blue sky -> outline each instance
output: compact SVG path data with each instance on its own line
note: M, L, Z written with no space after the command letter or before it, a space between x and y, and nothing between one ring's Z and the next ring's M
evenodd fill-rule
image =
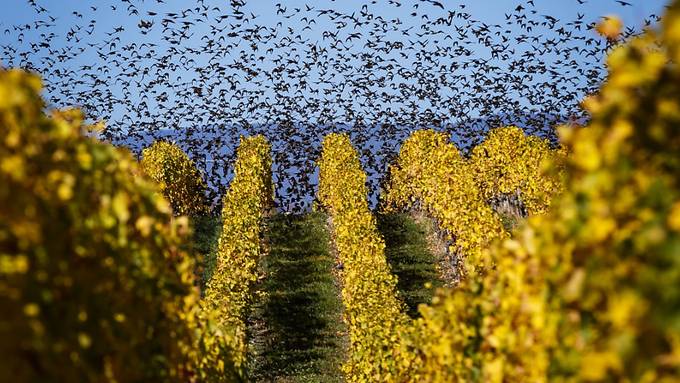
M38 5L48 9L49 16L56 19L50 31L62 36L79 26L83 29L77 33L91 41L103 41L107 39L106 34L121 26L125 31L115 35L126 41L158 43L160 39L159 28L153 28L149 34L141 35L137 26L140 19L151 20L160 18L164 13L181 11L192 6L194 2L183 0L167 0L162 6L151 0L131 2L138 7L139 15L130 15L124 10L129 4L117 0L95 1L37 1ZM256 15L258 25L300 31L306 24L301 18L304 12L291 18L284 18L276 13L276 4L280 3L290 12L296 8L304 9L308 3L316 9L335 9L347 14L360 12L365 2L370 12L388 19L400 20L407 26L417 18L408 17L413 4L423 3L416 1L401 1L402 7L374 5L369 1L346 1L258 0L248 2L243 9L246 14L251 12ZM614 0L590 0L579 6L576 0L534 0L535 10L539 14L549 14L561 20L574 20L579 12L585 15L585 19L591 21L605 15L614 14L619 15L627 26L640 27L645 17L650 14L661 14L664 0L630 0L631 6L622 7ZM19 33L13 30L14 25L33 24L39 19L47 20L46 13L36 14L26 0L4 0L5 6L0 17L0 44L7 44L17 47L29 48L29 42L37 43L43 40L35 30L23 32L24 42L17 41ZM526 1L487 0L483 1L443 1L447 10L465 10L475 18L488 24L502 24L506 14L510 14L517 5L529 6ZM319 40L319 31L334 29L328 18L315 17L314 29L306 32L313 39ZM91 50L69 61L70 68L102 61ZM443 13L438 8L425 4L418 9L419 14L435 16ZM73 46L75 41L57 37L49 44L54 48ZM198 36L209 32L210 23L197 23L191 30ZM226 15L230 10L226 0L212 1L208 0L207 4L223 8ZM92 35L84 36L89 20L97 20ZM146 15L146 11L156 11L159 15L155 17ZM3 65L10 59L3 57ZM195 58L200 61L200 54ZM364 41L360 38L357 43Z
M555 16L572 16L576 10L587 10L591 17L613 14L619 15L629 24L639 24L645 16L651 13L659 13L666 1L654 0L629 0L630 6L622 7L613 0L589 0L578 9L576 0L536 0L534 4L539 12L545 12ZM36 3L46 8L51 14L62 18L60 23L77 20L76 16L72 15L73 10L83 14L85 19L92 15L99 17L98 21L111 25L118 24L130 26L137 23L135 17L119 18L120 12L109 11L105 6L119 4L126 5L118 1L105 0L81 1L49 1L43 0ZM263 21L275 21L275 4L280 3L286 7L303 7L307 4L320 8L332 7L336 9L358 11L364 2L360 1L341 1L306 0L259 0L247 2L245 9L261 16ZM443 1L447 8L454 8L462 4L472 13L478 17L491 23L501 21L504 13L520 4L525 4L525 1L494 0L477 1ZM36 20L36 15L26 0L4 0L3 12L0 16L0 23L5 26L29 22ZM167 0L166 10L184 8L192 2L185 0ZM398 17L400 9L395 7L380 9L381 13ZM156 4L150 0L146 0L149 9L156 8ZM402 0L403 8L407 8L412 2ZM97 11L90 11L91 6L98 7ZM219 3L227 4L226 0Z
M90 41L105 41L108 33L122 26L124 31L116 35L124 41L159 43L158 22L148 35L140 35L138 26L139 20L158 20L164 13L181 11L192 6L196 1L178 0L166 0L164 4L158 4L153 0L133 1L140 15L130 15L124 10L129 4L120 0L70 1L56 1L38 0L37 4L47 9L50 16L56 18L50 31L59 34L50 44L54 49L76 45L73 40L68 41L62 37L78 26L83 27L79 35ZM374 5L369 1L299 0L248 0L243 12L256 14L257 25L300 31L306 24L301 18L305 12L291 18L284 18L276 13L276 4L280 3L290 12L297 7L303 11L308 4L316 9L335 9L347 14L360 12L363 4L367 4L370 12L388 19L399 19L407 26L416 19L409 16L412 5L422 2L402 0L402 7ZM585 4L579 6L576 0L534 0L537 15L548 14L565 21L575 19L578 13L585 14L585 20L593 21L604 15L615 14L622 18L626 26L640 27L645 17L651 14L661 14L665 0L629 0L630 6L621 7L615 0L587 0ZM38 20L47 20L47 13L36 14L26 0L4 0L3 12L0 16L0 43L28 49L30 42L38 43L43 40L35 30L23 32L24 42L17 41L18 33L12 29L14 25L33 24ZM496 0L472 1L444 1L444 6L449 10L465 10L475 18L488 24L502 24L506 14L510 14L519 4L529 8L525 1ZM332 30L334 27L327 18L315 17L316 24L307 33L312 39L320 40L319 31ZM102 61L91 50L69 61L69 65L74 68ZM430 5L423 4L418 11L419 15L426 14L433 18L444 12ZM209 32L211 23L196 23L191 30L198 36ZM227 0L207 0L206 4L223 8L226 15L230 11ZM85 36L88 20L97 20L92 35ZM155 17L147 16L146 11L154 11L159 14ZM9 57L1 57L3 65L7 65ZM111 10L112 5L116 7L115 11ZM357 43L364 41L360 38Z
M141 44L147 42L163 45L160 21L167 13L179 13L184 9L192 7L197 2L184 0L167 0L161 5L152 0L125 2L121 0L91 1L55 1L37 0L37 4L47 9L48 13L36 14L26 0L4 0L5 6L0 17L0 45L11 46L21 51L31 50L31 43L38 44L45 39L39 34L47 29L35 30L36 21L42 20L50 24L49 31L56 34L49 44L53 53L61 48L70 48L88 43L99 43L115 38L121 38L115 43L118 47L131 43ZM322 47L327 40L321 36L322 31L335 30L334 26L328 18L314 15L318 10L333 9L347 14L360 13L365 3L368 11L389 20L399 20L402 29L411 26L416 33L423 14L433 19L446 13L436 7L416 0L400 2L401 6L397 7L382 0L376 5L370 1L296 0L248 0L243 12L257 16L255 24L261 27L277 28L283 31L290 29ZM538 17L544 14L554 16L562 23L575 19L579 13L584 15L584 21L594 21L605 15L618 14L627 26L639 28L647 15L662 13L664 0L629 0L631 6L622 7L614 0L587 0L585 4L579 6L576 0L535 0L533 9ZM475 1L444 1L445 10L466 11L475 19L490 25L503 24L506 14L511 14L519 4L530 9L526 1L495 0ZM87 46L85 51L70 59L61 66L66 69L77 71L83 66L100 65L110 65L109 58L98 56L94 48ZM214 20L191 25L192 36L201 36L209 33ZM215 14L228 14L231 10L226 0L207 0L206 4L220 8ZM22 65L18 53L11 57L0 57L0 64L13 66ZM78 105L78 101L62 95L54 107ZM140 20L155 21L148 34L141 34L138 26ZM124 115L124 109L110 110L105 116L108 120L117 120ZM474 57L482 58L490 54L479 43L473 50ZM38 63L38 57L55 56L43 48L38 54L33 54L30 61ZM191 74L184 70L176 70L176 80L192 79ZM199 53L192 56L197 65L206 65L207 56ZM406 38L395 33L393 37L401 40L408 45L417 40L416 36ZM507 47L517 46L517 52L532 48L526 44L515 44L511 39ZM235 42L234 53L224 60L238 60L236 52L245 46ZM200 49L202 41L196 39L186 41L185 45ZM365 35L353 41L357 52L366 40ZM14 31L14 25L33 25L32 30ZM312 29L304 30L307 23L304 16L313 16L315 24L311 24ZM266 71L271 69L272 64L266 60L257 65ZM133 3L139 13L135 15L129 15L126 9ZM417 17L409 17L414 4L420 4ZM284 16L277 13L277 3L281 3L287 12ZM303 11L292 17L286 17L297 7ZM275 53L281 52L294 56L297 52L276 49ZM426 105L417 100L422 108L436 108L436 105ZM114 93L119 84L106 84ZM303 12L308 4L315 9L311 12ZM345 78L341 76L332 79L340 84ZM91 19L97 21L92 28L87 27ZM75 38L66 38L70 31L75 32ZM122 28L122 32L108 36L118 28ZM311 71L309 75L312 82L316 73ZM476 117L476 111L470 110L470 117ZM147 11L157 12L155 16L148 16ZM268 46L261 46L260 52L266 50ZM227 23L233 23L232 18L226 18ZM149 109L153 111L154 106L150 104ZM585 37L593 34L584 32Z
M322 32L336 30L336 25L318 11L332 9L347 15L358 14L365 10L398 26L399 31L385 31L386 38L410 46L422 43L432 50L457 43L456 39L442 40L441 35L417 36L422 20L432 20L451 11L468 13L473 20L504 29L507 15L512 15L518 5L535 12L532 17L543 21L545 14L557 18L557 25L570 29L569 23L582 15L585 22L597 21L602 16L616 14L630 27L639 28L647 15L661 14L665 0L628 0L631 6L621 6L614 0L588 0L580 6L576 0L535 0L531 6L526 0L442 1L445 10L419 0L378 1L288 0L250 0L241 10L247 15L256 15L255 19L239 28L238 36L229 37L232 25L237 23L227 0L205 0L211 11L208 20L192 23L188 28L190 36L179 45L190 53L174 54L171 46L163 41L162 19L169 13L180 13L196 6L197 1L167 0L160 5L154 0L59 1L37 0L48 11L37 14L26 0L3 0L3 11L0 15L0 46L11 47L13 54L0 56L2 66L33 65L55 86L52 107L85 106L93 100L95 106L88 111L93 119L105 119L110 126L119 127L119 137L124 143L128 132L140 130L147 126L164 129L175 128L195 132L197 127L230 124L243 120L262 123L277 115L288 112L295 121L320 116L300 102L294 91L298 89L305 98L315 97L313 91L331 90L330 106L335 96L354 100L354 110L361 112L391 108L402 111L411 108L405 105L388 105L353 88L344 86L352 76L367 76L366 63L358 59L350 63L356 70L328 71L324 73L314 68L305 73L306 84L301 84L292 72L280 74L293 86L289 92L262 91L263 74L273 70L275 56L303 61L308 59L304 50L311 46L329 49L330 43ZM204 94L169 107L179 94L190 94L194 88L207 89L199 72L216 57L205 53L206 41L199 38L210 33L213 27L223 28L216 43L230 47L219 59L226 67L243 61L247 55L265 55L263 60L247 59L247 65L259 73L251 79L239 69L233 69L234 77L226 76L217 80L226 94ZM554 79L547 73L537 73L523 91L510 87L502 96L506 99L493 113L512 113L512 103L540 111L546 104L560 102L560 95L549 94L550 90L541 88L546 80L559 83L566 88L586 84L586 78L578 78L575 83ZM431 111L441 114L462 113L452 123L485 116L486 111L471 107L461 112L455 110L458 100L498 96L497 91L489 89L480 94L470 89L455 89L439 84L438 92L448 98L446 104L414 94L409 98L419 115ZM266 133L277 150L293 154L288 137L276 137L264 127L253 131L205 132L190 138L209 141L220 135L225 136L217 153L231 161L239 133ZM393 80L401 85L413 85L416 78L440 76L439 72L418 73L423 59L414 51L404 58L395 51L381 57L413 72L411 78ZM150 84L154 76L143 72L160 64L156 59L131 60L132 50L142 55L152 52L147 43L155 44L154 56L166 55L173 68L160 84ZM480 43L467 45L472 57L441 57L441 65L492 59L490 50ZM361 54L370 40L367 29L349 27L340 31L342 42L354 32L364 33L347 44L353 54ZM253 48L240 37L248 27L261 33L277 29L278 38ZM184 148L207 169L215 154L187 144ZM517 56L536 49L537 43L518 43L511 37L506 49L515 50ZM289 30L306 42L285 47L276 45ZM563 70L555 54L547 53L541 58L548 69ZM538 26L530 33L542 42L554 38L551 30ZM110 68L110 80L97 83L96 72L87 68ZM268 110L256 106L250 112L242 104L248 96L252 105L265 100L272 105ZM385 143L370 139L357 145L366 153ZM437 27L447 33L467 26L464 20L455 19L454 25ZM474 64L467 69L456 69L457 73L472 78L479 75ZM237 116L228 116L216 121L212 116L231 110L246 110ZM168 93L166 105L149 96L150 89L157 93ZM82 49L59 63L51 63L60 53ZM510 60L499 60L496 75L503 75ZM401 132L386 143L392 148L408 132ZM141 20L155 23L145 35L139 25ZM309 167L309 151L294 154L306 159L298 165ZM597 64L601 57L579 57L584 63ZM511 25L509 36L516 37L524 33ZM130 114L130 110L144 110L148 115L140 117ZM374 86L374 91L395 92L387 86ZM230 87L237 89L239 97L229 98ZM122 78L129 75L130 86L124 90ZM88 91L97 88L101 95L90 98ZM287 96L294 102L290 106L278 101ZM592 37L594 32L581 30L579 36ZM31 30L16 30L14 26L31 25ZM97 54L103 45L105 51L114 50L115 54ZM370 76L379 77L386 73L375 69ZM374 173L383 170L379 160L373 168ZM34 46L40 49L22 58L21 52L30 52ZM149 129L148 139L157 137L159 133ZM49 47L38 47L46 38L50 38ZM130 15L128 9L132 3L138 15ZM277 13L277 3L281 3L286 13ZM344 58L335 56L328 61L335 64ZM399 32L405 29L412 31L408 38ZM130 47L129 53L120 54L122 47ZM226 16L222 22L215 19L221 15ZM194 15L188 13L187 20L194 20ZM578 40L563 44L578 45ZM318 149L319 137L312 146ZM230 171L224 170L223 175L228 178ZM234 79L243 80L236 84L230 83ZM313 136L321 131L304 133ZM463 140L454 133L452 139ZM557 73L574 77L573 73ZM416 18L409 14L417 10Z
M646 15L654 13L659 14L667 2L660 0L629 0L630 6L622 7L613 0L588 0L586 4L578 6L577 0L535 0L536 11L559 17L573 18L576 13L586 11L591 20L602 15L614 14L619 15L624 21L626 25L639 26ZM109 0L78 1L58 0L42 1L38 0L38 4L47 9L52 16L58 17L57 23L65 32L71 26L93 17L97 19L98 24L103 28L121 25L127 27L135 27L139 19L135 16L128 16L119 11L113 11L107 6L119 4L123 9L126 4ZM280 3L286 7L294 8L298 7L303 8L306 3L319 9L330 8L346 11L359 11L364 1L284 0L258 0L248 2L244 9L259 16L262 23L273 26L281 19L276 16L276 4ZM518 5L527 3L523 1L496 0L473 1L443 1L447 8L453 9L465 4L465 9L481 20L491 23L502 22L504 13L508 13ZM38 17L26 0L3 0L3 11L0 15L0 26L4 29L13 25L34 22ZM412 2L404 0L401 7L384 7L371 11L387 16L399 16ZM186 0L167 0L162 9L169 12L187 7L192 3ZM161 9L151 0L142 3L146 9ZM3 33L0 39L3 43L13 42L12 36L8 36ZM296 19L290 19L290 25L303 25ZM83 15L82 20L71 13L75 11ZM228 1L224 0L214 3L226 5ZM90 10L92 6L97 7L96 11ZM365 2L370 5L370 1Z

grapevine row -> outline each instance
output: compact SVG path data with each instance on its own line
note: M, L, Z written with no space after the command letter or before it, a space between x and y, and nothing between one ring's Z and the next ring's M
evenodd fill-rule
M240 378L246 377L245 365L247 354L246 331L246 320L253 297L252 292L254 283L258 277L258 265L263 252L261 242L264 220L272 205L273 198L270 146L263 136L242 137L237 152L237 157L234 170L235 175L224 198L222 213L223 226L218 245L216 270L208 282L203 303L203 309L217 314L219 325L223 333L231 335L227 338L232 354L230 359Z
M509 127L492 130L485 141L473 149L470 158L464 158L445 135L429 130L415 132L403 145L396 163L391 168L389 188L385 200L390 208L407 208L416 205L423 209L450 235L455 250L462 259L464 277L455 288L438 291L431 305L420 307L421 317L414 324L414 335L423 355L421 368L424 381L535 381L545 374L547 360L533 345L546 339L541 338L543 334L531 326L532 322L511 321L511 314L522 309L529 316L540 313L543 308L540 303L522 299L531 287L523 283L524 278L541 278L533 273L533 260L529 258L498 258L488 249L496 242L509 237L501 222L501 217L489 202L510 195L515 196L533 214L548 207L550 199L559 188L559 175L544 174L545 161L559 158L559 153L549 149L547 143L534 137L526 137L519 128ZM499 355L505 350L513 350L513 362L506 365L507 359Z
M327 210L332 221L332 239L343 267L342 276L342 296L345 320L349 330L349 342L348 359L343 367L347 380L353 382L376 381L395 381L412 365L413 349L408 344L407 327L409 319L404 312L404 305L396 296L396 279L392 274L384 254L385 243L376 228L375 219L368 206L365 174L361 168L357 154L346 135L330 134L323 140L322 155L318 163L320 171L318 196L321 203Z
M207 207L205 199L205 192L207 187L197 168L185 152L178 146L168 141L157 141L143 150L140 165L145 174L157 183L161 192L170 203L175 215L183 215L194 216L203 214L207 212Z

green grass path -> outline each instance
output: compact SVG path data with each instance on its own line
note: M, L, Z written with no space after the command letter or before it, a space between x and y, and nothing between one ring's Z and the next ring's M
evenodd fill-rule
M428 248L426 231L407 214L403 213L377 214L377 226L386 243L386 257L394 274L398 277L398 288L407 306L408 314L413 318L418 316L417 308L420 303L430 304L435 287L443 285L436 267L436 260ZM433 286L429 288L424 287L427 282Z
M261 267L265 275L258 285L260 296L257 300L250 320L251 346L254 354L251 369L251 380L265 382L341 382L340 367L344 359L345 328L341 322L342 304L333 274L334 260L329 251L328 235L325 229L325 216L316 212L302 216L277 214L270 220L268 237L270 252L263 261Z
M203 291L214 270L216 262L218 240L222 230L222 219L218 216L195 216L190 219L193 232L193 251L195 252L198 262L198 266L195 272L202 292Z

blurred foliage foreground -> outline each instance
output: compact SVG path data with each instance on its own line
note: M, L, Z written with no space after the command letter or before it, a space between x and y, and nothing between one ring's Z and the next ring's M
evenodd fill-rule
M152 181L154 174L143 176L144 171L127 150L97 141L90 133L97 126L86 126L80 110L55 111L47 117L40 95L41 83L37 77L16 69L0 73L0 381L38 382L117 381L233 381L243 379L243 339L242 310L233 299L247 300L246 287L234 289L250 282L225 269L225 259L253 262L249 257L258 255L251 238L259 236L259 219L268 200L264 187L271 191L268 147L256 137L245 142L238 159L246 169L237 175L225 200L225 229L219 242L218 261L202 300L196 284L187 216L173 217L173 207L181 212L201 212L200 197L188 195L188 190L201 190L201 182L190 178L197 174L184 157L163 146L174 158L161 160L150 152L143 167L166 175L161 184ZM232 295L216 294L226 288ZM170 203L162 193L171 194Z
M186 212L201 211L201 201L192 193L205 187L198 180L180 184L173 177L160 186L143 176L131 154L90 137L81 112L68 110L44 114L40 80L19 70L0 71L0 381L230 381L244 379L245 316L260 254L260 225L272 200L269 145L258 138L249 140L238 163L241 175L227 198L215 275L208 283L207 298L202 302L193 277L194 261L187 250L189 228L186 217L173 218L171 207L188 206ZM563 163L562 192L547 207L530 200L528 207L548 211L531 217L511 235L477 251L467 281L454 290L441 290L431 306L422 308L423 318L408 349L420 351L403 362L425 380L447 379L498 381L679 381L680 371L680 69L680 2L673 3L659 27L613 50L607 62L609 75L600 92L583 101L593 120L584 128L560 128L560 134L567 156ZM392 328L407 322L389 296L368 302L342 293L356 327L356 340L377 332L385 332L383 339L394 339ZM321 195L335 208L337 235L351 233L358 224L366 223L368 238L374 238L367 209L356 209L328 184ZM401 366L392 366L380 357L390 354L386 345L364 339L381 353L352 357L345 370L352 377L362 376L372 362L394 369L398 381ZM347 291L377 284L392 292L395 283L386 271L384 281L358 279L359 275L346 275ZM364 242L342 237L340 253L349 254ZM375 322L376 315L384 315L389 325L368 328L359 321ZM322 161L322 171L333 172L336 159ZM148 168L161 168L169 163L149 158ZM450 328L461 336L446 333L452 317L464 321ZM158 191L172 190L171 205ZM348 269L365 261L346 258ZM485 179L488 191L503 187ZM180 154L176 163L193 172ZM243 265L235 275L232 263ZM193 199L186 206L180 198Z

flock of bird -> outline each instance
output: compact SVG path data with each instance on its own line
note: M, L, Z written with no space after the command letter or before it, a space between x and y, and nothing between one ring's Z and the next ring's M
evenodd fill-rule
M230 176L239 134L264 134L272 142L277 203L281 210L298 211L308 209L316 186L315 160L320 153L321 138L329 132L348 132L368 173L371 198L374 203L387 165L397 153L401 142L415 129L428 127L447 132L464 152L480 141L488 128L512 123L554 141L554 125L588 119L578 105L582 97L595 91L606 75L602 60L612 43L592 30L599 17L580 10L588 0L571 0L577 17L567 21L537 10L533 0L510 4L501 22L486 22L469 13L465 5L433 0L371 0L364 2L283 2L273 5L266 16L253 14L245 0L174 2L167 0L113 0L108 5L83 6L65 18L56 16L48 7L64 6L45 1L27 0L36 15L33 23L2 25L4 42L0 48L0 67L23 67L42 74L50 107L81 106L91 120L106 120L103 138L130 147L137 153L154 138L174 139L193 158L210 183L210 197L216 202ZM654 25L660 18L651 14L643 21L644 26ZM611 1L613 10L631 5L624 1ZM622 39L639 33L639 29L627 28Z

